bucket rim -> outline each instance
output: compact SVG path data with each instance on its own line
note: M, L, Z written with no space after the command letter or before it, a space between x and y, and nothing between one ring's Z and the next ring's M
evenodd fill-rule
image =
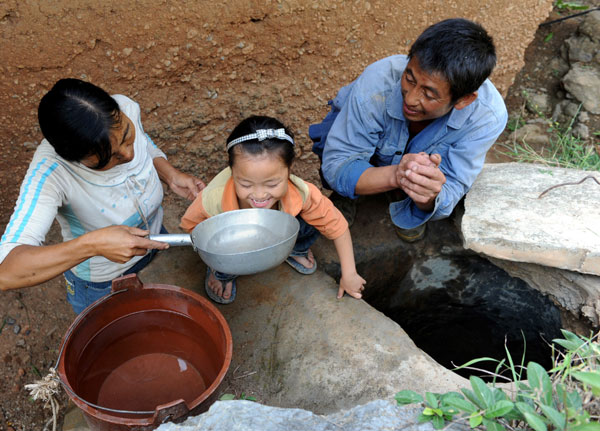
M151 283L143 284L135 274L130 274L113 280L112 292L94 302L75 318L64 335L55 368L61 384L76 405L87 414L108 422L115 422L114 419L126 419L112 414L121 414L136 416L144 416L139 418L126 418L128 423L134 422L135 425L150 425L155 423L157 419L162 419L160 423L180 417L199 406L211 396L223 380L230 366L233 352L233 344L231 332L226 320L218 308L205 298L193 291L172 285ZM196 398L190 402L191 409L183 399L178 399L156 406L155 410L138 411L114 409L97 405L84 399L73 390L66 375L64 360L64 354L66 347L74 332L84 319L95 309L115 296L136 289L150 289L175 291L191 298L198 302L208 309L218 322L224 334L226 349L224 353L223 364L212 384L208 387Z

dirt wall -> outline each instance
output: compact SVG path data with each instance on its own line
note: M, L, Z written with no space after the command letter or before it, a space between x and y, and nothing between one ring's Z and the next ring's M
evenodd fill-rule
M0 3L0 107L0 150L2 226L8 221L19 185L36 144L41 139L36 116L38 101L58 78L79 77L100 85L109 92L126 94L140 103L146 130L177 166L207 179L224 164L222 147L228 131L243 117L252 113L276 115L295 130L301 156L297 167L306 177L316 178L307 130L309 124L319 120L327 112L326 101L334 96L338 88L354 79L369 63L391 54L406 53L411 43L426 26L445 18L463 16L481 23L495 39L499 61L492 80L504 94L522 65L525 49L534 36L537 26L550 12L552 0L494 1L455 0L449 1L320 1L298 0L261 1L231 0L223 3L203 0L160 1L144 0L129 2L110 0L99 2L80 0L34 1L6 0Z

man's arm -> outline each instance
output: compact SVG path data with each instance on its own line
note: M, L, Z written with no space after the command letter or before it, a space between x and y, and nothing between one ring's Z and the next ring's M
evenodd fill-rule
M365 71L350 87L344 87L338 94L335 106L341 108L330 129L325 142L322 161L322 172L325 179L333 189L341 195L353 198L364 191L358 183L365 173L364 182L368 190L374 190L368 193L377 193L374 189L389 188L389 184L385 181L391 181L393 176L388 171L383 177L370 162L371 158L376 151L381 139L386 121L386 98L389 94L390 87L394 85L391 78L385 75L389 68L384 66L375 67L371 65ZM345 97L338 101L342 92ZM371 174L371 169L375 169L375 173Z
M375 167L371 167L365 170L356 184L355 191L355 195L371 195L386 192L400 187L399 179L403 177L399 170L399 165L389 165L391 166Z

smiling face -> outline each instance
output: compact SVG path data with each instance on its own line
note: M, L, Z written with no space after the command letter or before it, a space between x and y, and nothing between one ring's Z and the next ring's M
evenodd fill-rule
M421 69L417 58L413 56L408 63L403 73L401 81L401 89L403 97L403 115L410 121L418 122L423 121L429 121L441 117L450 111L453 107L451 100L450 86L448 81L439 73L430 74Z
M240 152L235 156L235 162L231 168L236 194L238 199L239 207L243 209L250 208L273 208L276 203L287 193L288 187L289 169L280 157L266 152L258 155L252 155L236 150Z
M115 166L125 163L130 162L134 157L135 128L131 120L122 112L120 114L120 121L112 128L110 133L111 155L109 162L97 171L105 171ZM81 163L90 168L95 169L98 164L99 159L97 155L92 155L81 160Z

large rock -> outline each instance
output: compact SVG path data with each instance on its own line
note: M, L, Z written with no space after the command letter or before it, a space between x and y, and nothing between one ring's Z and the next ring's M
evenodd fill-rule
M589 67L583 64L576 63L571 69L563 78L563 83L566 89L569 93L583 104L584 109L594 114L600 114L600 68Z
M206 414L190 418L179 424L168 423L160 426L156 431L200 431L204 430L219 431L245 431L249 430L272 431L391 431L399 430L414 431L433 431L432 423L419 423L416 419L421 409L406 407L398 407L395 402L384 400L378 400L367 404L326 416L316 415L306 410L294 409L284 409L266 406L248 401L236 401L216 402ZM453 424L447 428L455 431L468 429L467 427Z
M491 262L504 270L512 276L524 280L528 285L549 296L566 311L576 318L583 318L583 323L596 327L600 326L600 277L595 275L583 274L573 271L563 270L535 264L503 260L490 257Z
M508 163L502 164L486 165L465 198L465 213L462 220L462 229L465 247L489 256L512 261L533 263L590 274L600 275L600 185L589 179L579 184L574 184L591 175L600 181L600 173L557 168L531 164Z
M401 389L411 389L421 393L428 391L444 392L468 385L467 381L438 364L416 346L400 326L363 301L346 296L340 300L336 299L337 283L326 273L319 271L309 276L302 276L283 263L277 268L257 275L240 277L237 282L237 298L232 304L218 307L225 317L233 334L233 359L227 379L243 377L244 386L261 394L261 401L272 406L303 408L318 413L329 413L378 399L391 397ZM197 291L203 295L204 265L191 248L173 248L160 254L153 263L139 274L144 282L171 284Z

